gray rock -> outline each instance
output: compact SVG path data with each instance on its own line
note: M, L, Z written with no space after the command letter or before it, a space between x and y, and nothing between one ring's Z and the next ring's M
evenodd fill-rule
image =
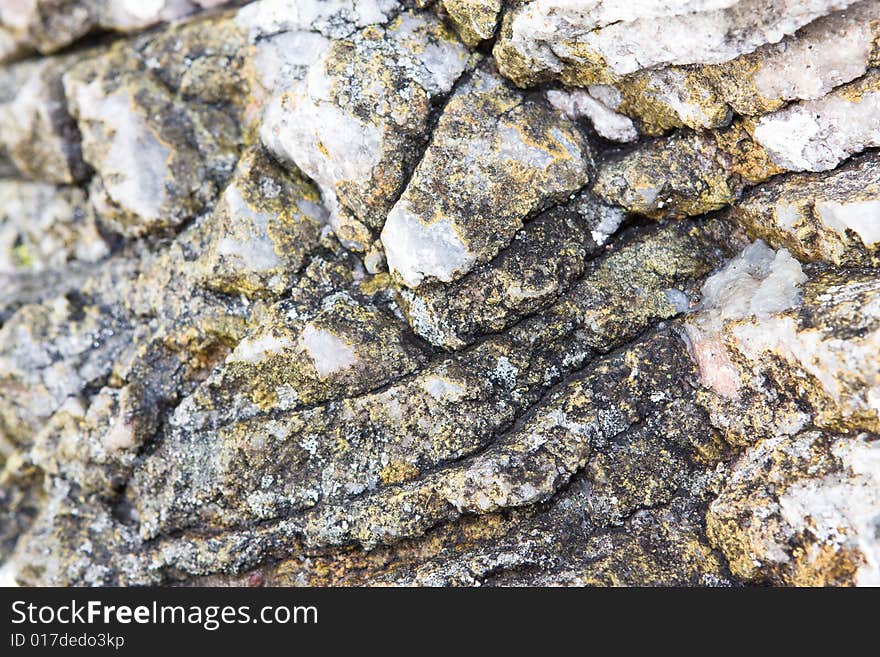
M880 34L876 0L589 2L553 0L302 0L130 2L37 0L0 7L0 436L0 582L42 585L689 585L877 585L880 460L880 242L877 105Z

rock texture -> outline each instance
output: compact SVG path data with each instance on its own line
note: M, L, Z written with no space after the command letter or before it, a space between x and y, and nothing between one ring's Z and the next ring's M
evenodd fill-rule
M340 0L172 1L28 0L0 8L0 576L35 585L245 584L292 585L878 585L880 570L880 2L849 1L640 0Z

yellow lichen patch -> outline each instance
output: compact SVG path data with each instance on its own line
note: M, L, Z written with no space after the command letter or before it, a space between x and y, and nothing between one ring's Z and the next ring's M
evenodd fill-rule
M398 484L418 477L420 473L419 469L411 463L399 460L391 462L380 471L380 478L383 484Z
M621 94L622 101L617 110L630 117L638 119L640 131L649 136L658 136L678 127L682 127L683 123L674 110L666 103L659 100L655 94L651 93L650 78L646 75L635 74L627 77L613 85Z
M750 184L756 184L784 172L785 169L773 163L767 151L753 139L753 135L755 127L755 122L749 119L743 119L735 122L729 128L712 132L720 150L730 158L730 170Z
M547 167L560 160L571 159L579 154L582 138L573 125L562 124L554 130L537 130L530 124L503 122L503 129L510 130L501 137L502 143L501 149L503 153L505 145L502 141L511 139L513 134L517 135L516 139L529 149L534 149L547 156L548 160ZM528 169L520 163L514 161L514 165L519 164L523 169L522 174L523 180L528 174Z
M389 274L386 272L377 274L373 276L368 276L360 282L360 288L362 293L369 296L383 291L393 289L393 282Z
M792 550L793 566L790 575L785 579L785 584L797 587L853 586L857 584L858 570L866 564L865 556L856 549L841 548L825 544L816 546L808 544L806 548L799 546Z
M596 557L578 573L578 577L569 583L584 586L630 586L636 583L664 586L688 584L702 586L726 580L726 569L724 563L700 534L698 527L688 526L674 532L662 529L658 532L636 531L604 540L593 538L585 546L585 550L592 549Z
M478 45L481 41L491 38L494 34L502 6L501 0L443 0L442 4L464 42L472 46Z
M689 127L696 129L714 128L722 125L729 120L729 109L701 68L679 67L671 67L655 71L642 71L623 77L612 85L621 93L622 101L616 110L638 121L641 131L648 135L660 135L674 128Z
M871 67L877 67L880 63L880 20L872 20L870 23L871 30L873 37L873 45L871 53L869 57L868 64Z
M755 77L762 67L762 60L760 56L745 55L728 62L718 65L701 67L701 72L706 78L718 91L719 96L738 113L745 115L753 115L762 114L774 111L784 105L787 99L777 98L767 98L760 94L755 83Z
M253 391L251 397L252 401L260 408L264 410L269 410L278 405L279 397L276 389L258 388Z
M593 84L612 84L620 78L608 65L604 57L592 48L581 42L565 42L557 52L566 51L566 55L561 61L562 66L560 71L554 72L536 64L513 43L512 24L515 12L510 11L505 14L499 33L499 37L493 49L493 55L502 74L520 87L528 87L557 78L567 86L574 87L583 87Z
M868 94L874 94L880 92L880 75L874 74L869 74L851 83L843 86L836 90L835 94L842 99L852 103L859 103L863 101L863 97Z
M747 538L743 534L738 520L731 518L723 518L711 513L706 518L706 530L709 541L725 555L729 569L734 575L744 580L752 581L760 577L762 563L756 559L756 555L750 546Z
M582 87L594 84L612 84L619 77L608 65L605 59L599 52L583 43L575 42L566 42L564 47L570 59L563 68L560 78L566 86Z

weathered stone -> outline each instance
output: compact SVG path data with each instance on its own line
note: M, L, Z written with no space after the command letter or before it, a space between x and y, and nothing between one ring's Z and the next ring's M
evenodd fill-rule
M138 236L146 233L173 231L215 199L220 186L233 171L241 139L242 72L241 33L229 19L224 19L177 28L139 44L133 57L131 44L121 43L105 53L76 66L63 76L67 98L82 135L83 155L97 173L90 192L96 209L108 226L125 235ZM215 72L220 88L204 77L194 82L193 74L201 65L224 66Z
M389 214L381 235L390 271L403 284L414 289L425 279L449 282L461 277L476 265L487 262L506 246L529 216L580 189L588 182L592 164L591 150L577 127L539 99L529 99L511 88L493 71L482 67L458 88L447 104L429 146L408 185Z
M879 1L637 0L261 0L245 3L210 0L17 0L0 7L0 268L0 584L71 585L865 585L878 583L880 387L880 195L877 110L880 33Z
M728 127L705 133L678 132L664 139L645 144L622 156L610 158L599 170L594 190L603 200L621 205L628 210L652 217L694 215L712 211L731 204L744 188L764 181L775 175L789 171L826 171L836 167L849 157L877 145L879 137L875 107L880 94L876 91L880 74L872 68L866 75L817 99L794 104L756 119L740 119Z
M68 112L61 78L64 73L82 57L79 56L51 58L36 62L27 61L0 71L0 149L4 149L18 173L29 178L58 183L72 183L82 181L87 175L87 168L82 158L79 132Z
M725 207L734 201L737 191L737 179L721 159L722 155L715 140L700 133L682 132L665 139L639 146L635 151L610 159L600 167L592 191L606 202L621 206L626 210L651 217L676 217L698 215Z
M861 79L843 86L819 99L796 104L759 119L751 132L756 143L766 150L772 162L787 171L826 171L834 168L845 159L866 149L880 144L880 72L873 69Z
M115 359L124 347L125 336L117 320L103 316L99 306L89 302L85 289L77 293L49 300L42 305L27 305L18 310L0 329L0 368L3 374L0 380L0 414L7 437L14 441L27 443L32 436L66 399L103 380L109 373Z
M510 245L491 261L473 270L453 283L423 285L414 290L406 288L401 290L403 309L414 332L433 344L449 348L460 348L485 333L501 331L517 320L546 306L572 285L583 272L589 256L598 253L623 220L623 214L619 209L605 206L588 196L581 196L576 202L549 210L525 225L516 235Z
M313 409L295 410L299 402L292 396L285 402L282 394L262 396L269 408L294 408L268 424L260 415L238 423L207 416L207 428L193 436L192 406L182 405L179 428L136 478L135 489L152 493L135 495L144 529L150 535L192 523L195 518L222 505L226 523L249 517L271 518L286 510L306 509L318 503L323 507L350 494L398 481L398 469L409 479L480 448L511 423L524 406L537 400L546 388L601 352L639 332L649 323L679 312L670 300L670 290L713 266L717 236L711 229L693 231L682 223L667 231L649 235L598 263L582 282L557 301L547 313L518 324L510 333L487 340L466 351L440 360L378 392L326 402ZM614 317L605 303L620 294L634 294L643 301L627 317ZM239 507L230 487L254 487L252 500ZM280 344L281 359L266 353L266 367L283 366L287 346ZM254 401L245 397L243 406L232 417L253 416ZM271 440L277 447L269 461L259 446ZM186 470L195 476L180 477L181 470L169 465L184 462L191 464ZM247 479L238 467L243 462L250 463ZM641 269L646 260L654 263L650 270ZM361 429L367 421L372 429L365 435ZM291 337L291 353L297 348ZM228 367L241 368L233 360ZM338 468L339 458L348 464Z
M776 44L770 44L718 67L704 68L704 72L716 87L721 98L739 115L758 115L777 110L788 101L813 100L820 98L839 86L861 77L874 64L879 44L876 24L880 17L880 3L873 0L853 4L844 10L817 20Z
M870 434L839 435L808 431L793 436L782 436L765 440L747 451L732 467L725 487L710 507L706 520L709 538L725 553L733 573L746 580L788 585L811 586L849 585L876 586L880 576L880 547L876 531L880 502L877 497L880 468L880 443Z
M794 104L756 119L738 120L728 127L707 133L681 132L641 146L630 152L611 158L599 171L593 190L607 202L621 205L627 210L652 217L697 215L731 205L743 189L783 172L826 171L835 168L848 158L880 143L876 106L879 96L880 73L873 69L857 80L839 87L819 99Z
M378 306L344 292L337 292L322 298L318 311L283 303L269 308L256 326L227 357L223 367L208 379L193 395L192 402L181 406L180 417L191 427L204 421L214 425L222 421L241 420L270 411L294 411L341 397L353 396L370 391L411 372L426 360L426 350L408 336L401 322Z
M246 114L246 123L259 125L264 106L272 100L280 102L278 97L294 89L306 76L310 67L321 59L329 47L332 39L343 39L352 35L357 29L372 25L383 25L391 21L402 9L398 0L337 0L330 2L319 0L259 0L245 5L235 16L235 23L246 35L250 64L247 69L251 85L250 100Z
M206 287L231 294L238 293L254 296L278 295L290 288L298 273L307 262L310 252L317 247L326 212L321 205L318 191L296 171L288 173L271 160L260 147L243 154L233 175L210 216L202 224L207 243L198 262Z
M502 0L442 0L442 7L455 25L457 30L463 41L469 45L474 46L485 40L490 39L494 36L502 8Z
M826 175L800 174L785 177L754 188L731 211L732 218L746 228L752 236L761 238L776 247L784 247L803 261L824 261L836 264L863 264L878 267L880 257L877 253L880 242L880 158L873 153L857 159Z
M876 432L880 429L880 410L877 406L880 385L877 342L880 317L878 282L869 272L851 271L816 273L810 281L799 265L785 250L776 253L761 243L756 243L703 285L702 310L688 322L685 335L700 372L702 383L710 393L704 400L713 413L714 421L727 432L730 442L748 442L756 436L793 433L810 424L834 430L861 429Z
M725 62L764 44L773 42L829 12L855 4L850 0L820 0L793 5L782 0L738 0L720 3L709 0L671 0L657 3L629 2L572 2L568 0L530 0L507 12L494 54L503 73L522 86L555 78L574 86L608 83L616 78L636 71L665 65L708 64Z
M695 66L673 66L639 71L603 85L591 85L590 89L600 89L604 97L613 98L615 111L629 117L637 126L640 133L647 135L661 135L675 128L688 127L695 129L716 128L729 124L734 115L713 76L719 70L729 64Z
M588 117L591 124L599 135L612 141L623 142L635 141L639 135L631 119L617 112L622 99L613 87L594 85L588 90L565 91L556 89L547 91L547 99L553 106L562 111L572 120Z
M880 5L874 0L866 0L810 23L778 43L770 43L727 62L641 70L631 74L608 78L604 83L589 86L590 94L608 110L622 114L634 120L642 134L658 135L677 127L689 127L695 129L718 128L727 125L735 115L754 116L777 110L790 101L818 99L838 86L863 76L875 63L879 43L876 22L880 16Z
M298 86L272 100L260 132L263 141L274 154L293 163L316 181L330 210L330 222L345 245L365 251L382 228L388 211L402 191L408 174L420 152L431 113L468 65L469 53L438 20L404 13L385 28L370 26L346 39L334 41Z
M0 198L4 199L0 212L0 276L21 272L40 272L50 269L63 269L70 261L96 262L110 254L110 247L97 226L95 216L86 196L79 188L0 179Z

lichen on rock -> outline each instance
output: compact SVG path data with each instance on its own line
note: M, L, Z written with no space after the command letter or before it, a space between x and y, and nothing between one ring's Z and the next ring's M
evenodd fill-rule
M261 129L262 140L275 155L293 163L317 182L331 211L331 223L344 243L364 251L370 246L383 225L391 203L398 196L419 153L433 108L443 99L469 64L470 54L437 19L405 13L386 26L369 26L345 39L334 40L296 88L273 99Z
M298 0L131 2L30 0L0 6L0 574L34 585L492 585L850 586L880 583L880 269L880 5L877 1L619 0Z
M428 147L407 186L388 214L381 237L391 273L404 285L416 289L425 279L450 282L497 255L530 216L587 184L592 169L592 154L584 137L570 120L552 110L543 99L530 99L506 85L505 81L489 68L481 67L459 87L446 105Z

